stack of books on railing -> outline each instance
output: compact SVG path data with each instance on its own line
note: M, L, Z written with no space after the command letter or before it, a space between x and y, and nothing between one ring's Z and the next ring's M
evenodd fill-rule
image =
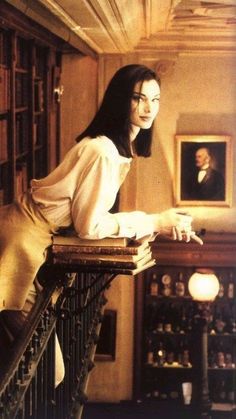
M152 266L155 265L155 260L153 259L150 245L147 240L137 240L125 238L107 238L95 240L81 239L75 235L69 235L65 236L59 235L54 235L51 251L51 261L53 264L66 265L74 265L83 267L86 270L90 269L90 270L114 272L134 275L135 274Z

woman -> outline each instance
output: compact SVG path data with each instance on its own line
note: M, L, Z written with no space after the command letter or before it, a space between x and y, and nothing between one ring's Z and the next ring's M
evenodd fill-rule
M148 214L138 211L112 214L110 210L115 202L118 191L130 168L131 161L135 155L146 157L151 155L151 127L159 109L160 91L160 82L155 72L144 66L135 64L126 66L117 71L107 88L101 106L91 123L77 139L77 143L67 154L59 166L45 178L31 181L31 189L16 202L0 209L1 230L0 235L0 310L24 310L24 305L38 270L45 260L46 250L52 243L52 235L61 228L73 225L78 235L82 238L96 239L111 236L141 237L155 233L167 234L176 239L189 241L195 235L191 231L191 217L179 214L172 209L161 213Z

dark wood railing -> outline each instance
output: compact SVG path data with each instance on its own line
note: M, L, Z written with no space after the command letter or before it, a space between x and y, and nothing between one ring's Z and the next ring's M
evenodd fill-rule
M77 270L75 266L67 267L46 265L41 269L40 276L45 285L28 317L21 334L5 352L0 362L0 419L65 419L81 417L83 404L86 400L86 388L89 372L94 366L93 359L102 318L103 308L106 302L104 292L116 274L101 272L82 272ZM55 343L56 333L59 340L63 355L65 368L65 378L55 389ZM52 297L57 289L61 289L56 304L52 304Z

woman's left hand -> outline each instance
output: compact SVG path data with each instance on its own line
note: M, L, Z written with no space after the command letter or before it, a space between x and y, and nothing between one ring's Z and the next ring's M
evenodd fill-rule
M190 215L184 214L180 214L183 215L183 216L180 221L176 226L172 228L172 239L181 241L183 240L188 243L191 239L197 242L198 244L203 245L203 242L196 234L192 229L191 222L192 224L192 218Z

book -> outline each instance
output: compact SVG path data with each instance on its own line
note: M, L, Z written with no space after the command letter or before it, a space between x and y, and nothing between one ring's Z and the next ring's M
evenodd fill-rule
M7 132L8 126L7 119L0 119L0 161L4 161L8 159L8 139Z
M90 254L117 255L142 255L144 251L150 248L148 241L146 241L140 244L139 242L135 241L130 241L127 246L122 246L118 245L118 246L113 245L109 246L105 245L93 245L93 240L90 240L91 244L89 245L84 245L80 244L78 245L66 243L61 244L59 237L57 241L57 236L54 236L53 241L52 250L54 253L67 251L68 252L74 252L84 254ZM56 237L56 241L55 238Z
M66 254L73 255L73 258L76 258L76 260L85 260L83 259L90 260L109 261L132 262L136 262L138 261L147 255L151 253L151 248L149 247L144 248L143 251L138 254L118 254L114 253L110 254L110 253L107 254L103 253L81 252L77 252L77 247L75 250L71 250L71 246L60 246L60 250L54 247L52 247L52 251L54 255L58 257L62 256L62 257Z
M27 170L27 166L25 163L21 163L23 164L18 165L16 169L16 196L20 196L21 194L27 190L28 181Z
M80 265L76 264L72 265L64 264L62 263L55 266L56 267L61 271L61 270L65 270L67 272L77 272L78 270L82 272L98 273L102 274L107 273L105 274L120 275L131 275L133 276L141 272L154 266L156 263L155 259L152 259L143 265L137 268L117 267L104 266L94 265Z
M43 81L41 80L36 80L34 83L34 111L37 112L43 112L44 108L43 97Z
M5 193L4 189L0 189L0 206L4 205L4 193Z
M123 272L120 270L119 274L130 275L136 275L141 272L154 266L155 266L156 262L155 259L152 259L145 264L137 268L133 269L129 271L124 269ZM114 270L113 272L115 273Z
M101 239L82 239L77 236L76 233L72 233L74 234L64 235L54 235L53 238L53 245L57 244L62 245L88 246L109 246L124 247L128 245L130 241L132 240L126 237L116 237L118 238L109 237Z
M83 267L84 265L90 266L94 266L118 268L123 268L134 269L139 268L144 265L148 262L152 260L152 254L150 250L149 252L140 259L135 261L117 260L115 258L111 259L106 259L105 257L101 258L98 257L93 259L89 258L81 258L81 255L76 253L65 253L52 254L52 263L55 264L70 265L74 265Z
M0 112L6 112L9 108L9 76L10 72L9 69L1 66L0 69Z

